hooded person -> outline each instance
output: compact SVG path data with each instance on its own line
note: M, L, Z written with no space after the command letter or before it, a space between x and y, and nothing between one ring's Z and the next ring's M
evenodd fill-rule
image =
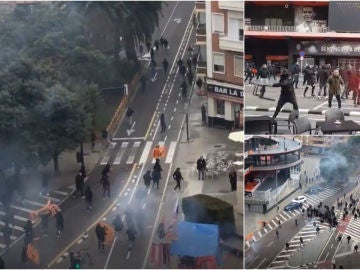
M297 103L295 94L292 80L289 77L289 73L287 69L284 69L280 77L280 78L279 82L272 85L274 87L281 87L281 91L280 95L275 112L274 113L273 118L275 119L278 114L283 106L287 103L291 103L293 106L293 110L299 110L298 105Z

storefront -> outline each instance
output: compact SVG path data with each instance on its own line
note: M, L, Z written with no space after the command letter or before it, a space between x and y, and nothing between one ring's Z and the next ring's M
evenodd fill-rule
M221 127L229 129L243 129L243 89L240 88L240 86L208 79L206 83L207 87L208 107L207 106L208 116L208 122L209 126L214 127Z
M360 42L342 41L327 41L293 41L290 47L290 54L293 58L293 61L296 62L299 57L299 53L301 50L305 54L304 61L307 63L313 63L317 65L330 64L334 67L338 66L344 68L350 65L356 69L360 69Z

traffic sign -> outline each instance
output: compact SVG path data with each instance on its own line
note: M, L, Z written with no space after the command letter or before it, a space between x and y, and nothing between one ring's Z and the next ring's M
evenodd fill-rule
M305 56L305 52L304 51L300 51L299 53L300 57L304 57Z

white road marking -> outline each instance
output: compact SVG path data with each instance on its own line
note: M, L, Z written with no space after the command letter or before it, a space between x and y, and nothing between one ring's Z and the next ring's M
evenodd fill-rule
M119 150L113 163L114 164L120 164L120 162L125 152L125 148L128 146L129 142L122 142L121 146Z
M132 164L134 161L136 152L139 147L141 143L142 142L136 141L134 144L130 154L126 162L126 164Z
M177 141L172 141L170 144L170 145L167 155L165 162L166 163L171 163L173 159L175 152L177 143L175 142Z
M57 190L53 191L51 192L53 193L61 195L66 196L68 195L68 193L63 191Z

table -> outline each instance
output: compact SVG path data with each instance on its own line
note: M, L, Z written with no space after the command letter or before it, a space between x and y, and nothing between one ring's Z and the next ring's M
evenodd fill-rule
M330 122L322 121L316 122L316 128L320 128L324 135L325 134L340 133L349 132L350 134L353 132L360 131L360 125L355 122L351 120L344 120L346 121L341 121L341 124L335 124L334 122Z
M276 120L269 116L249 116L245 117L245 126L244 131L245 129L246 134L277 134L277 124ZM273 130L273 126L274 128L274 133Z

